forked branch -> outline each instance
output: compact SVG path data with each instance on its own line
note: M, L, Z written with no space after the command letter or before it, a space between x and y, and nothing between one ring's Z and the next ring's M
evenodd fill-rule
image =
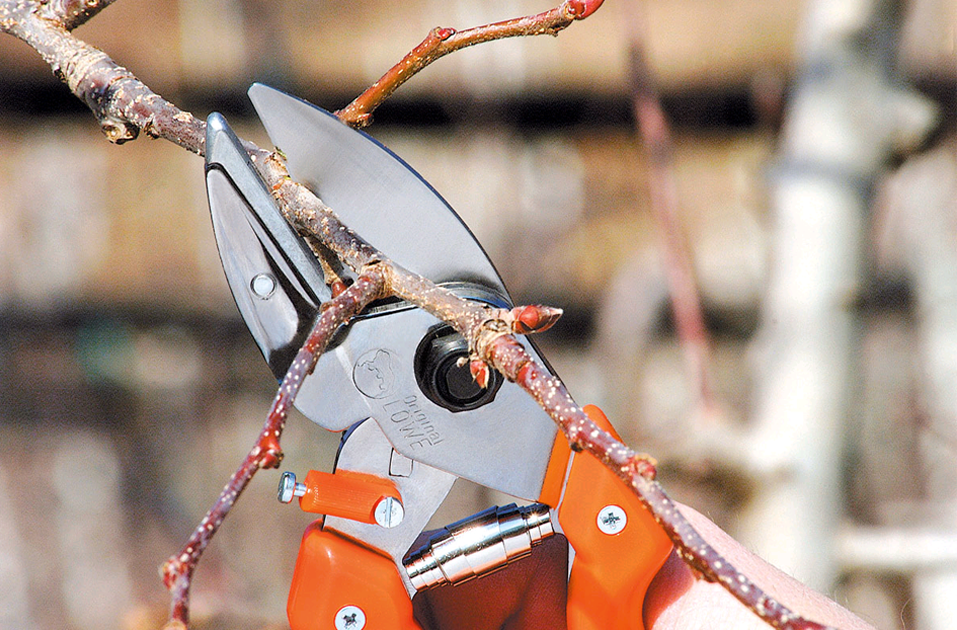
M772 626L795 630L817 630L824 626L803 619L763 594L750 580L718 555L683 517L655 479L654 464L598 428L571 398L561 381L528 356L513 335L546 329L561 311L537 306L509 310L491 309L463 299L396 264L349 229L310 191L290 178L280 155L246 144L246 148L289 221L301 232L310 234L359 276L355 284L339 293L325 306L318 323L283 381L260 436L238 470L184 548L164 565L163 576L173 596L170 627L183 627L187 623L190 580L198 560L228 511L259 468L277 466L282 457L279 441L285 418L304 375L310 372L332 333L372 300L391 294L405 299L453 326L469 341L472 374L481 382L491 367L524 388L558 424L576 450L589 450L628 484L671 537L682 557L705 579L718 582ZM199 154L204 154L205 123L161 98L100 51L75 38L69 30L109 2L73 1L0 0L0 29L31 44L95 114L111 142L123 142L135 138L141 129L152 137L162 137ZM552 11L455 33L450 29L433 31L421 45L342 113L343 118L360 125L368 122L371 111L399 85L433 60L461 47L505 37L556 32L595 11L602 1L568 0Z

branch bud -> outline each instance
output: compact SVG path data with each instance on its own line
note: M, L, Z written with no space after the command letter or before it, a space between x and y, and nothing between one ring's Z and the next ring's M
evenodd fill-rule
M444 41L455 35L456 31L454 28L444 27L439 27L434 30L434 35L440 40Z
M520 334L527 334L546 331L563 315L563 309L541 305L529 305L527 306L514 308L509 312L513 319L511 326L514 332Z
M331 292L333 298L337 297L343 293L348 287L348 286L342 279L334 281L330 286Z
M478 385L483 389L486 389L489 383L490 377L489 367L485 362L479 359L474 359L470 361L469 366L470 372Z
M579 20L587 18L601 6L604 0L568 0L566 4L569 12L575 19Z
M110 117L108 118L102 118L100 122L101 129L111 143L120 144L136 139L140 130L134 124Z

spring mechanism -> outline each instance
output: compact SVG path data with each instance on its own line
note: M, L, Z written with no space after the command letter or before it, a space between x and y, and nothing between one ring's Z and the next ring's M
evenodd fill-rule
M531 553L532 547L554 533L547 505L533 504L519 508L514 504L501 507L493 507L450 525L433 535L425 545L412 553L403 563L412 584L419 591L447 583L456 584L495 571L508 563Z

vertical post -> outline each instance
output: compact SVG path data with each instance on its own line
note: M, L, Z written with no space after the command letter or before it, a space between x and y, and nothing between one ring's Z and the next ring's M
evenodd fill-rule
M862 280L864 241L872 183L902 137L921 136L924 129L904 128L900 107L918 102L890 79L895 44L892 3L888 0L815 0L809 3L799 53L801 66L788 107L771 188L773 219L771 277L758 332L752 434L746 458L756 481L756 491L737 522L736 533L768 560L818 589L830 589L838 573L833 548L842 497L840 469L844 420L853 387L859 328L853 305ZM914 117L908 125L928 127L934 117L928 105L923 105L928 115Z

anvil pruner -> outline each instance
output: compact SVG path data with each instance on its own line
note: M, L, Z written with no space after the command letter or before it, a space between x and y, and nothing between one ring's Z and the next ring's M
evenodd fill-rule
M339 332L301 388L295 405L310 421L343 434L333 473L310 471L301 482L290 472L283 473L279 499L324 516L305 529L287 607L291 630L387 628L418 628L410 599L421 590L477 578L528 555L541 539L560 532L569 542L567 621L570 629L642 629L642 606L646 588L672 547L651 516L613 474L587 454L574 454L548 415L518 387L494 375L485 388L479 387L461 360L468 352L463 338L432 315L404 301L386 300L374 303ZM248 93L271 139L286 157L291 176L317 194L345 223L396 262L465 298L500 307L512 307L505 285L472 233L442 197L405 162L367 134L351 129L319 107L257 83ZM214 229L226 275L239 310L276 378L282 378L331 293L314 253L284 218L223 116L214 113L208 118L206 181ZM459 476L517 498L523 505L491 508L439 531L422 548L410 549ZM599 409L588 412L606 430L614 431ZM543 359L533 344L522 339L532 357Z

